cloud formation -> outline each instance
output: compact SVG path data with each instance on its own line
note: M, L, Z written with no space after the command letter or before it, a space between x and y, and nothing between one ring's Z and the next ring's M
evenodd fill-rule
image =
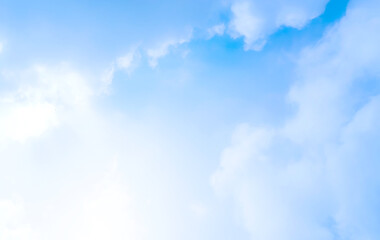
M104 239L108 237L115 239L137 239L133 215L129 203L130 198L120 178L114 155L117 149L106 141L108 123L94 105L93 98L99 90L96 81L91 81L85 76L65 63L54 65L35 65L30 68L9 74L7 81L17 81L16 87L2 92L0 110L0 169L2 194L0 198L0 238L10 240L71 239L82 239L90 237L94 239Z
M192 31L186 37L176 38L170 38L159 44L155 47L147 47L145 48L140 46L134 47L127 53L121 57L117 57L103 73L102 79L103 85L102 89L105 93L109 92L109 88L112 83L114 76L116 71L120 71L121 70L127 72L129 76L141 65L144 59L151 68L151 69L155 69L158 65L158 61L162 58L169 54L171 50L178 48L181 45L186 43L190 41L192 37ZM182 54L185 56L188 53L186 52Z
M145 51L148 57L148 62L151 67L154 68L158 65L158 60L163 57L167 55L169 52L170 48L175 48L181 45L190 41L192 37L192 32L191 32L185 37L179 38L166 40L166 41L153 48L149 48Z
M328 0L320 0L304 1L294 0L284 1L278 0L272 1L241 0L233 2L231 8L232 14L232 18L229 24L229 33L233 38L244 37L245 50L253 50L258 51L262 49L265 45L268 37L282 27L290 27L300 29L304 27L310 20L319 16L323 12Z
M59 122L58 115L69 108L76 108L87 105L90 97L93 93L91 88L84 81L83 77L77 72L73 70L66 64L62 64L54 67L40 65L36 65L24 71L15 74L7 81L15 81L15 78L20 83L15 90L4 93L0 100L1 107L0 110L0 142L6 142L10 140L18 141L22 142L31 137L38 137L50 128L56 126Z
M1 58L0 95L0 239L13 240L119 239L142 240L232 239L285 240L345 240L380 239L379 199L380 181L379 177L380 95L379 89L380 35L379 4L374 0L352 0L346 15L339 23L328 27L322 39L303 50L297 62L297 75L286 97L292 111L280 126L240 124L235 129L230 144L222 152L219 166L211 176L212 189L207 181L217 162L216 156L225 143L230 127L247 118L245 106L261 105L253 89L261 84L260 68L268 68L268 87L263 94L272 98L272 86L280 83L278 68L291 67L293 63L277 64L284 59L276 52L258 54L244 51L230 37L210 38L226 34L244 38L246 49L261 50L270 35L285 26L301 29L312 19L322 13L327 1L247 1L233 1L231 23L211 26L204 22L194 27L196 33L181 37L151 39L152 45L140 45L125 52L125 46L109 46L101 39L95 49L104 48L96 66L109 66L102 76L96 76L92 63L85 62L85 72L67 63L56 63L48 57L49 64L29 64L30 59L21 64L16 61L25 56L22 47L11 59L21 70L10 71ZM98 6L101 13L114 8L122 9L120 16L128 16L128 21L106 17L115 28L111 32L120 33L117 24L131 22L135 12L113 2ZM115 84L119 92L105 96L118 71L126 73L131 81L125 84ZM170 6L169 2L155 5L151 10L142 5L144 18L150 13L168 15L157 6ZM184 64L177 64L177 53L184 49L194 52ZM225 12L208 16L202 11L200 19L210 18L214 24L224 18ZM191 80L183 84L171 84L179 72ZM214 196L213 190L232 201L234 208ZM264 106L263 114L277 109L269 103ZM114 36L94 28L99 36ZM93 49L87 38L81 35L84 40L86 47ZM54 45L45 48L52 55ZM171 32L161 35L182 36ZM215 0L216 9L223 4ZM170 19L163 22L176 21L171 14ZM91 8L90 18L97 11ZM240 218L235 221L234 209ZM37 52L41 59L47 56ZM66 26L63 20L56 21ZM81 11L89 10L86 5Z
M152 123L152 115L136 119L121 112L114 112L100 107L95 103L100 92L100 79L92 79L66 64L40 65L12 73L12 80L18 81L14 89L3 89L1 96L2 101L0 119L5 125L1 127L0 164L0 236L7 240L74 239L133 239L174 239L185 234L178 229L171 229L175 221L177 227L184 225L187 220L185 215L189 211L189 204L180 193L178 177L174 182L172 163L179 159L177 142L171 140L165 124Z
M208 29L208 38L211 38L215 36L220 36L224 34L225 32L225 28L226 30L225 24L221 23L221 24L216 25Z
M273 240L278 239L320 239L347 239L351 240L366 239L379 239L380 230L374 226L380 225L378 193L380 189L380 179L376 171L380 166L376 157L380 153L377 145L380 135L379 115L380 92L369 91L366 85L377 84L380 77L378 67L380 60L379 33L372 29L380 29L380 20L378 13L380 6L375 0L353 1L349 4L346 17L326 32L322 40L315 45L304 50L298 62L298 78L288 94L289 101L297 109L293 117L285 121L282 128L271 127L257 128L246 125L239 126L233 136L231 145L223 151L220 166L211 179L215 190L233 198L246 227L253 239Z

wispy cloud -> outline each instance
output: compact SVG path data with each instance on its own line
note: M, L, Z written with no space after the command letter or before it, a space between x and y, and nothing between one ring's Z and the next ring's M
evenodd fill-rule
M226 28L224 23L223 23L216 25L208 29L208 38L211 38L215 36L220 36L224 34L225 32L225 28Z
M180 38L175 38L167 40L157 46L158 47L148 48L146 51L148 58L149 65L153 68L157 67L159 59L165 56L169 53L171 48L176 48L181 45L190 41L192 37L192 32L190 32L186 37Z

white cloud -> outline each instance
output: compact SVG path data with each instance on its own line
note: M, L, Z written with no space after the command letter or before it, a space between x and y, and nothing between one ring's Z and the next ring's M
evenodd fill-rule
M0 119L0 142L4 142L6 139L10 139L14 141L22 142L31 137L37 137L43 133L49 128L54 126L58 123L55 108L53 104L45 103L38 103L34 104L12 104L12 107L7 106L8 110L2 109Z
M138 65L141 58L141 54L140 53L137 49L133 49L132 51L123 56L118 58L116 61L116 66L120 69L122 69L126 71L130 74Z
M105 93L109 93L109 88L113 81L114 75L116 70L114 64L110 64L112 65L106 69L103 73L102 78L101 76L102 86L102 92Z
M25 222L9 229L7 221L1 236L17 235L22 239L31 239L21 234L27 230L40 237L32 239L133 239L174 239L183 232L178 229L173 229L173 223L183 226L186 220L182 213L188 214L188 205L179 200L184 197L180 192L185 190L178 188L180 180L172 181L173 177L172 163L179 159L179 155L174 153L177 149L176 142L170 141L169 130L162 125L153 123L150 115L143 119L134 120L128 115L99 107L92 100L96 91L96 83L91 82L84 76L66 65L40 66L8 75L15 84L15 89L2 89L0 122L6 124L0 127L7 135L2 135L0 147L0 188L4 197L9 198L15 194L25 201ZM121 166L115 166L105 173L116 157Z
M154 48L150 48L146 50L146 53L148 57L148 62L151 67L154 68L158 65L158 60L168 54L171 48L175 48L182 44L186 43L190 41L192 36L192 35L191 31L186 37L180 38L175 39L175 38L167 40L158 46Z
M219 24L212 27L208 29L208 38L211 38L215 36L220 36L224 34L225 30L225 26L222 22L222 24Z
M59 105L77 107L84 106L88 104L92 95L95 93L90 84L79 72L72 69L66 64L59 64L61 65L53 66L37 65L29 70L21 77L24 82L20 84L21 86L15 94L12 96L20 100L35 101L41 101L45 100Z
M59 113L69 108L81 107L88 104L92 91L80 74L74 71L67 66L63 65L52 67L38 65L14 76L20 84L17 90L5 93L1 96L0 107L0 142L4 143L8 140L23 142L31 137L38 137L50 128L59 125Z
M253 50L260 51L265 45L268 37L282 27L291 27L299 29L303 27L312 19L318 16L323 12L328 0L320 0L304 1L294 0L282 1L278 0L274 1L266 1L246 0L242 1L234 1L231 8L233 16L229 24L229 33L233 38L244 37L245 47L246 50Z
M109 68L106 69L103 73L101 80L103 84L102 88L102 92L104 93L108 93L110 85L111 85L116 71L122 70L126 71L129 75L140 65L141 57L141 56L140 52L138 48L131 48L133 49L126 54L122 56L117 58L116 61L111 63Z
M109 65L111 66L104 71L101 79L103 84L102 88L102 92L107 93L109 92L109 88L112 83L114 76L116 71L123 70L127 72L130 75L140 66L142 59L146 57L149 65L151 68L155 68L158 64L158 60L163 57L167 55L172 49L177 48L181 45L190 41L192 37L192 32L190 31L185 37L179 38L171 38L156 46L151 48L143 48L139 46L132 47L130 51L124 55L120 57L116 58L116 60ZM186 57L190 50L186 50L182 52L182 57ZM215 26L218 27L213 31L218 31L218 33L213 33L218 35L221 30L219 25L219 27Z
M293 117L287 120L282 127L273 129L267 128L254 128L244 125L237 128L230 146L223 151L220 166L211 179L216 192L223 192L233 198L246 227L253 239L273 240L278 239L319 239L347 239L351 240L364 239L379 239L380 232L377 227L380 223L378 212L380 208L378 193L380 189L380 179L377 173L380 166L376 157L380 153L377 144L380 138L379 117L379 96L368 91L366 84L379 82L380 74L378 67L380 63L380 34L372 29L380 29L380 20L378 13L380 6L377 1L353 1L349 4L347 14L338 24L329 30L318 44L305 50L299 60L298 67L299 80L295 82L289 94L289 99L298 109Z

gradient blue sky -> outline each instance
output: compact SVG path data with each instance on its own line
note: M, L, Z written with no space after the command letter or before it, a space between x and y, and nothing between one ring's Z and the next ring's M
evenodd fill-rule
M375 240L380 238L380 161L380 3L375 0L276 0L144 1L36 1L0 0L0 239L11 240L157 240L215 239L273 240Z

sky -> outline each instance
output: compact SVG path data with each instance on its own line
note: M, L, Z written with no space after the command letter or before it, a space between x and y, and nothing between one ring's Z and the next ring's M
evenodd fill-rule
M0 239L9 240L232 240L380 240L380 2L376 0L191 0L64 1L52 0L0 0Z

